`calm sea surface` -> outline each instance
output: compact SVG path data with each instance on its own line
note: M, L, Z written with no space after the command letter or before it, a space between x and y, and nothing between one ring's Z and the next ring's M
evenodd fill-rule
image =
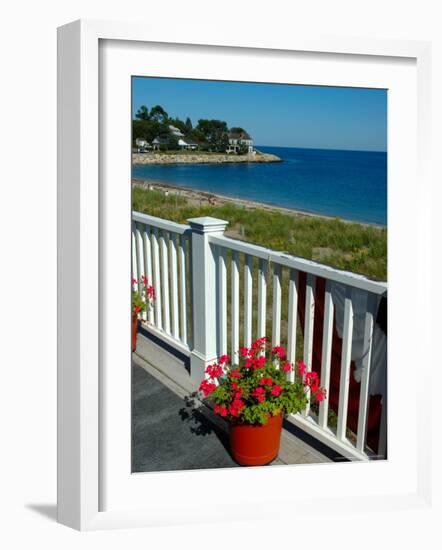
M133 165L133 178L158 180L166 183L285 207L352 220L387 225L387 153L371 152L271 147L258 146L259 150L275 154L283 159L283 163L255 164L188 165Z

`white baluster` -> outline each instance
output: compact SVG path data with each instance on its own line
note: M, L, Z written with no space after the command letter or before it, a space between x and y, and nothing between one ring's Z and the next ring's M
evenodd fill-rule
M143 233L142 231L144 252L145 272L146 276L148 280L148 284L153 286L153 280L152 259L151 244L149 230L148 226L145 226ZM147 318L150 324L154 324L154 308L152 304L149 308Z
M233 364L238 364L239 360L239 356L238 352L239 348L239 254L237 251L233 251L231 264L232 284L231 292L232 306L231 313L232 317L231 330L231 352Z
M163 312L163 327L166 333L170 334L170 312L169 289L169 276L167 243L164 231L161 231L159 241L160 245L161 261L161 274L162 290Z
M143 240L143 228L138 224L136 224L135 232L136 240L136 252L137 258L138 274L139 278L146 276L145 269L144 251ZM141 314L142 321L146 321L147 317L146 311ZM141 285L139 285L139 289L141 290Z
M274 263L273 268L273 296L272 319L272 346L280 346L281 321L281 278L282 270L280 265Z
M186 271L186 239L184 236L180 236L179 253L179 263L180 275L179 279L180 291L180 304L181 326L181 341L187 345L187 298L186 293L187 287L186 280L187 282Z
M359 408L358 415L357 440L356 446L359 451L364 451L365 447L369 402L369 387L372 347L374 320L374 312L376 299L374 295L367 292L367 302L365 318L364 341L363 347L364 353L362 360L362 370L360 386Z
M288 333L287 354L288 360L291 364L296 360L296 340L298 299L297 283L298 281L298 274L296 270L292 269L290 271L288 304ZM291 382L294 382L295 378L295 372L291 370L288 377Z
M253 257L249 255L245 255L244 276L244 345L248 347L251 345L252 339L252 283L253 285L252 277L253 261Z
M132 224L132 276L138 283L138 267L137 260L136 245L135 224Z
M219 308L219 337L220 355L227 354L227 274L226 253L226 249L223 247L218 247L218 286Z
M159 232L157 227L154 227L151 236L151 242L153 266L153 284L155 291L156 295L156 299L154 303L155 319L155 323L157 328L161 330L163 325L162 324L162 298L161 281L160 258L158 236Z
M343 442L346 438L347 414L348 410L349 386L351 359L352 340L353 332L353 315L352 292L351 287L347 287L345 299L344 312L343 338L342 345L341 369L339 393L338 418L337 431L337 437Z
M259 259L258 282L258 308L257 331L257 338L265 337L266 333L266 316L267 286L267 261L263 259Z
M312 369L313 336L314 334L314 321L315 303L314 294L316 278L311 274L307 274L306 281L305 312L304 347L303 359L309 373ZM307 390L308 403L304 411L304 416L308 416L310 411L310 390Z
M326 391L326 399L319 404L319 417L318 422L320 427L324 429L328 426L329 393L330 387L331 358L332 354L333 329L334 311L334 306L331 291L331 285L328 279L326 283L324 302L324 314L323 337L322 349L321 372L321 385Z
M174 338L179 339L179 320L178 297L178 282L177 259L177 253L176 240L177 236L174 232L169 235L169 254L171 290L171 305L172 327L172 334Z

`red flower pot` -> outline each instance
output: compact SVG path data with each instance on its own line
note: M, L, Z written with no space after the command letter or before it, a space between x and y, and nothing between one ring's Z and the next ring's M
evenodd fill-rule
M138 320L137 315L133 315L132 318L132 352L136 351L137 334Z
M267 464L276 458L279 451L283 414L270 417L267 423L263 425L254 425L242 423L232 423L230 427L230 441L232 456L237 463L250 466Z

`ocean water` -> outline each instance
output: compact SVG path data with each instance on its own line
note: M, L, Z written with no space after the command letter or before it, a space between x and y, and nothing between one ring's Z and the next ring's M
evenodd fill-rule
M255 164L185 165L133 165L133 178L158 180L171 185L176 185L279 206L356 221L387 225L387 154L382 152L371 152L273 147L256 146L261 151L275 154L283 159L282 163Z

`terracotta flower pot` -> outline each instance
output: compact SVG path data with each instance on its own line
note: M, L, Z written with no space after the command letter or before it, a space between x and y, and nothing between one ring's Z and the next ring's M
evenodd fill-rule
M133 315L132 318L132 352L136 351L137 334L138 320L137 315Z
M275 459L279 451L283 414L271 417L265 425L254 425L242 423L232 423L230 427L230 442L232 455L235 461L242 465L263 465L268 463Z

